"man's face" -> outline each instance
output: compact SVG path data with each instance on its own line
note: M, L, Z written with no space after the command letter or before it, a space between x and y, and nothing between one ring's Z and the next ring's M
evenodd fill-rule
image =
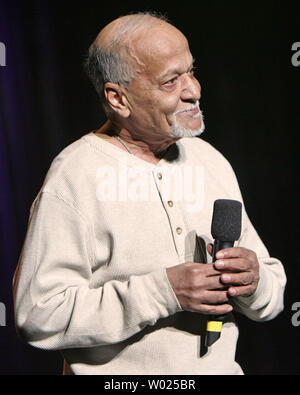
M204 125L198 103L200 96L200 84L194 76L193 67L193 59L186 38L175 28L165 23L140 34L132 41L130 55L136 60L139 71L137 78L127 86L127 98L130 110L130 116L128 120L135 131L146 133L148 137L154 136L163 140L170 137L171 130L174 138L174 129L177 124L180 129L186 129L197 134Z

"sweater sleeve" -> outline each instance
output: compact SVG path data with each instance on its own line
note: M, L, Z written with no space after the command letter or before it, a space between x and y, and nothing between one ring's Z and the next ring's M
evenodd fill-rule
M269 256L268 251L258 235L244 209L243 214L244 221L243 232L238 244L240 246L253 250L257 256L259 264L259 275L260 277L257 289L253 295L246 297L238 297L234 299L234 305L235 309L255 321L264 321L273 319L284 309L284 292L286 281L286 277L283 266L279 260Z
M233 308L254 321L266 321L274 318L284 309L284 293L286 282L286 275L282 263L277 259L270 256L267 249L257 233L250 220L245 209L240 189L234 172L229 163L227 161L228 179L231 178L231 184L233 188L233 196L243 203L242 218L242 231L241 236L236 245L242 247L249 249L255 252L257 256L259 264L259 274L260 278L256 291L253 295L246 297L237 297L232 299ZM231 176L228 175L231 171Z
M86 221L75 208L56 196L43 192L37 200L31 213L27 234L14 279L15 320L17 332L23 340L36 347L50 350L79 347L85 347L117 343L128 338L148 325L154 325L158 319L171 315L181 309L169 282L164 268L142 275L131 275L127 281L107 281L102 287L91 288L92 268L91 261L93 254L90 245L90 230Z

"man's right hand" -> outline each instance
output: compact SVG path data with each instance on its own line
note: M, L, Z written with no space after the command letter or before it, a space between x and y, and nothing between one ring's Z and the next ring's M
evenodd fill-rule
M221 314L225 314L232 311L232 306L226 302L228 302L227 290L221 282L220 280L221 272L215 269L212 264L204 264L191 262L187 262L176 266L167 268L166 270L169 281L182 308L184 310L206 314L212 314L216 315Z

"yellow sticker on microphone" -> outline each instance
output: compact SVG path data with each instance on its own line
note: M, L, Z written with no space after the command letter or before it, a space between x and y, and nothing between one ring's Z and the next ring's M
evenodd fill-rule
M222 328L222 323L223 325L222 321L208 321L207 324L207 331L212 332L221 332Z

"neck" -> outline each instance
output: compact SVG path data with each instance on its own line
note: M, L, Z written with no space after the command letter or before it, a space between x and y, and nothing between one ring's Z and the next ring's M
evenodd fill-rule
M97 130L96 134L101 135L105 134L114 140L114 136L118 135L126 145L132 154L142 159L147 160L153 162L158 162L166 152L167 148L179 139L164 137L157 136L155 140L152 138L148 138L143 136L143 141L137 133L131 132L127 129L120 127L114 124L110 121L108 121L98 130Z

